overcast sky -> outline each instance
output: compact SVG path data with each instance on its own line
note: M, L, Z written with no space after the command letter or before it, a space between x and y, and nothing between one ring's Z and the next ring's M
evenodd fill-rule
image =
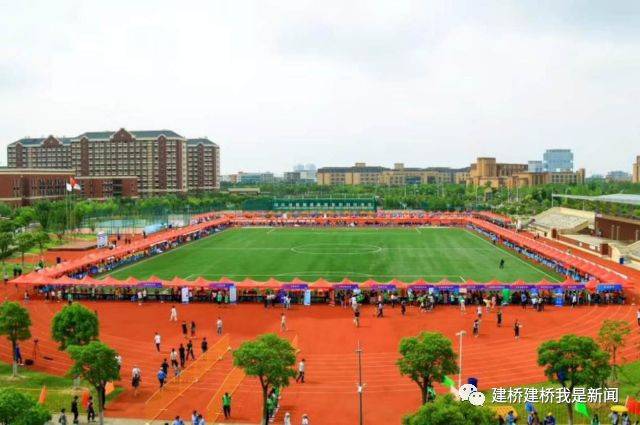
M290 170L294 164L349 165L357 161L389 166L398 161L411 166L467 166L478 156L496 156L500 162L521 162L541 158L545 148L573 148L576 166L586 166L588 174L616 169L629 170L640 148L640 1L414 1L211 1L0 1L0 163L6 163L6 144L25 136L61 135L72 136L87 131L124 128L135 130L169 128L187 137L207 136L221 146L221 172Z

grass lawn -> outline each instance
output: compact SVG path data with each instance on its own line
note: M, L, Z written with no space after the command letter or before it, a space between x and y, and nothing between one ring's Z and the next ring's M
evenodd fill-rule
M12 365L0 362L0 388L15 388L37 400L44 385L47 389L47 397L45 403L45 407L51 412L54 417L54 421L58 421L56 415L64 406L69 413L71 401L74 395L81 397L82 392L90 387L84 382L80 382L80 388L74 390L73 385L73 380L69 378L56 376L32 371L22 368L20 370L18 378L12 378ZM116 388L107 398L107 408L109 401L121 393L122 388ZM90 390L95 400L98 400L94 390ZM80 410L84 410L82 406Z
M619 367L617 380L609 383L610 388L618 388L619 392L619 404L624 405L627 395L636 398L640 398L640 361L636 361ZM558 424L568 424L566 404L548 404L534 403L536 409L542 420L550 411L555 417ZM614 403L610 403L606 405L588 404L588 409L592 418L595 413L599 416L601 425L610 423L609 414L611 413L610 406ZM517 423L526 423L527 415L524 404L510 404L506 403L495 404L491 403L492 399L492 391L485 392L486 400L490 403L485 403L485 406L492 406L497 407L512 406L517 412L520 419ZM590 420L574 411L574 424L591 424ZM527 385L526 388L556 388L560 385L548 383L534 385ZM640 418L631 415L632 422Z
M455 282L471 279L484 283L494 278L511 283L519 278L531 283L541 280L560 281L561 277L544 267L535 265L465 229L457 228L343 228L336 229L309 228L234 228L112 272L114 278L146 278L153 274L166 280L176 276L191 279L201 276L212 280L224 276L237 280L248 277L258 280L265 280L272 276L287 281L296 277L313 280L323 277L329 280L338 280L347 277L358 282L370 278L385 282L393 278L408 281L423 278L428 281L438 281L445 278ZM506 259L505 269L498 269L500 258Z

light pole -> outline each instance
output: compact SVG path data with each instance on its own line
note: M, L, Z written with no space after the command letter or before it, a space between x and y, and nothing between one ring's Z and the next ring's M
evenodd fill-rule
M463 338L466 334L466 331L462 330L461 331L455 334L455 335L459 337L459 364L458 385L458 389L461 387L462 383L462 356L463 342Z
M359 340L356 352L358 357L358 376L359 374L358 382L359 410L359 425L363 425L363 393L364 387L362 381L362 362L361 357L363 351L360 346L360 342Z

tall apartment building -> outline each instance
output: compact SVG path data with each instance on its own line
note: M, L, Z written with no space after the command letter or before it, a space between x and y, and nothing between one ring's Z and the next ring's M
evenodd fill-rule
M443 167L419 168L406 167L401 163L395 163L393 169L379 166L369 166L360 162L351 167L322 167L317 170L317 184L322 185L374 185L399 186L421 184L458 183L464 182L468 177L469 168L455 169Z
M219 147L207 139L188 139L170 130L132 131L121 129L117 131L87 132L73 138L57 138L53 136L37 139L21 139L10 144L7 149L8 166L22 168L65 168L74 169L77 177L137 177L137 191L141 196L169 193L181 193L190 190L210 190L219 188Z
M640 183L640 156L636 156L636 161L633 165L632 178L633 183Z
M187 181L189 190L218 190L220 187L220 150L218 145L206 138L199 138L195 139L188 139L187 144L187 163L188 177Z

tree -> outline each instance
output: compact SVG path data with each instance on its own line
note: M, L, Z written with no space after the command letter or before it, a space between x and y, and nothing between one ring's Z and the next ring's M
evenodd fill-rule
M62 310L55 315L52 321L52 339L60 343L59 350L64 350L73 345L85 345L97 339L99 335L99 325L97 315L79 303L75 303L65 306Z
M5 262L4 260L11 254L12 250L12 246L14 242L14 236L13 232L2 232L0 235L0 258L2 259L3 267Z
M627 336L631 333L631 328L628 322L624 321L610 320L608 319L603 322L598 334L598 342L602 348L602 349L611 354L612 360L611 364L612 372L614 379L617 375L616 368L616 360L617 350L625 345Z
M31 320L28 311L17 302L13 302L5 301L0 307L0 335L5 335L12 345L13 371L13 377L17 376L16 348L19 341L28 340L31 336L30 330Z
M274 334L265 334L251 341L244 342L233 354L234 360L234 365L244 370L247 375L258 377L262 388L263 402L263 425L268 425L267 398L270 390L274 388L282 388L289 385L289 380L297 375L294 368L296 358L294 349L288 341L280 338Z
M456 356L452 348L451 341L441 334L433 332L422 332L418 336L403 338L400 342L399 351L402 356L397 362L401 374L408 376L418 385L421 391L423 405L428 402L428 391L432 387L434 382L441 382L447 374L457 373L459 369L456 360Z
M117 352L100 341L93 341L83 346L75 345L69 346L67 350L74 363L69 371L69 375L73 377L80 376L95 388L98 398L100 425L104 423L103 416L103 412L106 399L105 388L108 382L115 381L120 379L120 367L116 359Z
M44 231L40 230L32 234L34 244L38 246L40 252L40 256L42 257L46 244L50 241L50 237L48 233Z
M0 391L0 424L5 425L43 425L51 420L51 416L47 410L42 406L38 404L35 400L13 388L2 388Z
M601 350L597 343L592 338L570 334L562 337L558 340L547 341L538 348L538 365L544 367L545 374L550 381L557 382L571 393L575 387L603 387L605 382L611 371L609 364L609 354ZM567 405L569 424L573 425L573 408L572 397Z
M493 425L497 423L497 417L495 412L488 408L480 406L475 406L467 402L461 402L457 401L449 394L438 398L435 402L425 404L414 414L404 417L402 421L403 425L465 425L469 424L480 425Z
M34 240L32 234L29 232L24 232L18 234L15 239L16 250L21 253L21 263L24 268L24 254L30 249L34 246Z

